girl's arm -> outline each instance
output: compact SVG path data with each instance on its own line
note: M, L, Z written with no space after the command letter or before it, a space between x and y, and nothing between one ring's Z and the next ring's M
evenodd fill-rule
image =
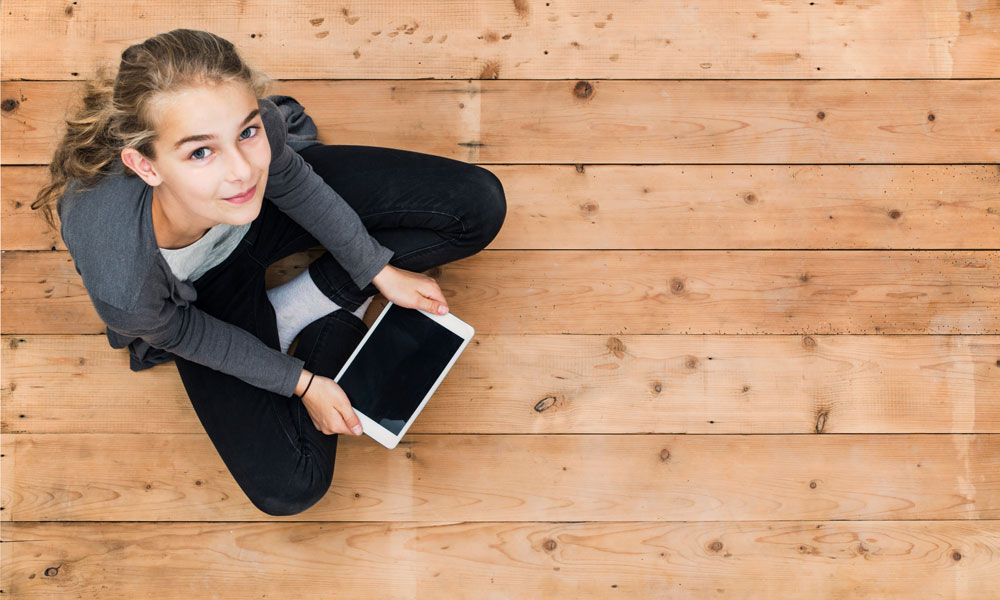
M160 348L191 361L234 376L252 385L289 397L297 390L305 361L270 347L246 330L211 316L192 304L181 306L166 298L158 309L150 303L143 303L150 308L123 310L92 297L92 301L99 315L108 327L126 336L145 339L152 347Z
M354 209L316 173L304 159L287 144L287 126L278 108L272 101L265 98L260 100L262 120L271 150L271 160L265 194L276 206L315 237L337 260L350 275L357 287L363 289L383 270L393 255L393 251L383 246L370 235Z

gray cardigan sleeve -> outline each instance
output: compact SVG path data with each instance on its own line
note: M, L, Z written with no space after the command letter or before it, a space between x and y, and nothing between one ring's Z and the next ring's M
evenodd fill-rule
M236 377L252 385L289 397L293 395L305 361L268 346L254 335L239 327L216 318L191 304L181 305L161 297L159 302L149 301L152 296L161 296L164 292L154 280L143 295L148 298L136 307L129 310L123 310L92 296L91 299L98 314L108 327L128 337L141 338L154 347L163 349L175 355Z
M265 195L281 210L315 237L350 275L356 286L363 289L386 266L393 255L393 251L383 246L370 235L354 209L313 170L312 166L287 144L287 126L278 108L270 99L260 99L261 112L272 153Z
M109 340L123 341L130 345L130 354L135 358L131 344L142 339L145 344L234 376L252 385L289 397L293 395L305 362L272 348L244 329L211 316L191 303L195 298L194 288L172 285L167 264L154 248L147 252L141 242L142 229L136 225L142 204L135 195L112 185L113 181L87 197L77 198L71 210L61 210L62 234L89 297L97 313L107 327ZM129 365L136 371L134 360Z

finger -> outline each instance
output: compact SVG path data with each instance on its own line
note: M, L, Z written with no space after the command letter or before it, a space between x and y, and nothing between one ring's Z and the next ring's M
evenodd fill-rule
M446 306L447 302L443 293L437 283L432 280L420 290L422 294Z
M448 310L447 302L438 285L433 281L419 290L422 295L433 302L433 308L427 311L439 314L446 314ZM438 309L443 308L443 310Z
M346 427L355 435L360 435L362 432L362 426L359 419L350 404L345 395L341 398L339 402L335 403L335 407L340 414Z
M421 295L419 298L417 303L419 308L430 313L437 314L445 314L447 309L438 302L434 300Z

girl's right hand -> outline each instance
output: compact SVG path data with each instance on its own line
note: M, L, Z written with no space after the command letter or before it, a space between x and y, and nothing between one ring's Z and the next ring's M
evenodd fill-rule
M305 394L301 399L307 410L315 427L326 435L337 434L356 435L360 436L362 432L362 427L359 419L355 413L346 394L338 383L329 378L317 374ZM306 383L310 374L304 371Z

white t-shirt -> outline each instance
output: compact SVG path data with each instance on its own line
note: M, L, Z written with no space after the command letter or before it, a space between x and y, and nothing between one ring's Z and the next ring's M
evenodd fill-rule
M189 280L194 281L206 272L226 259L243 238L252 223L236 226L225 223L220 223L207 231L200 239L185 247L174 249L159 248L175 276L181 281Z

